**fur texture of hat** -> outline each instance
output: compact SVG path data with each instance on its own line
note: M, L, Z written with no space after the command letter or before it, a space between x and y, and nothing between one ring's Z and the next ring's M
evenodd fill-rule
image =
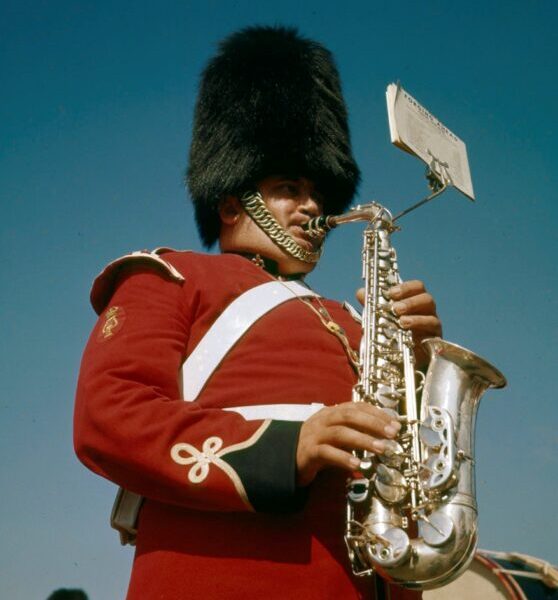
M221 42L218 52L203 72L195 113L187 176L187 183L195 207L196 219L202 241L209 248L218 238L220 226L217 203L226 195L240 195L255 188L257 181L271 175L303 176L313 180L325 199L324 211L331 214L343 211L351 201L359 181L360 174L351 151L346 109L337 70L330 52L323 45L299 35L295 29L280 27L249 27L233 34Z

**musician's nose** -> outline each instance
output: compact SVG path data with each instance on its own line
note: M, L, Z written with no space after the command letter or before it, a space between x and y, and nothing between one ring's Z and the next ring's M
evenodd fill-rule
M321 195L316 189L315 184L310 180L302 177L301 182L301 189L299 209L305 214L311 217L313 217L321 215L323 211L323 203Z

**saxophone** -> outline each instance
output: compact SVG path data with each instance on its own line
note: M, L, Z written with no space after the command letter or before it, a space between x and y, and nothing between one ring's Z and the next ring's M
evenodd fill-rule
M400 421L402 427L396 440L387 440L385 454L377 455L357 450L352 453L360 459L360 469L347 483L345 540L353 570L356 575L369 575L376 571L385 579L411 589L422 590L443 586L457 577L467 568L473 557L477 541L477 512L474 475L474 430L477 407L483 393L490 387L499 388L506 385L505 377L486 361L468 350L439 338L428 339L423 342L431 358L426 376L415 369L412 333L400 327L388 294L389 288L401 282L395 250L391 244L390 236L397 228L389 211L377 203L355 207L343 215L317 217L306 225L309 236L323 238L329 230L341 224L357 221L367 221L362 252L365 296L363 309L359 380L352 390L353 402L368 402L390 413Z

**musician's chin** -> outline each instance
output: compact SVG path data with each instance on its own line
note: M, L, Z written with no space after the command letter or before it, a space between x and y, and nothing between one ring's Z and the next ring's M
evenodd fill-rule
M291 235L298 245L306 251L311 252L317 251L321 245L321 241L309 237L307 232L300 227L296 226L290 230Z

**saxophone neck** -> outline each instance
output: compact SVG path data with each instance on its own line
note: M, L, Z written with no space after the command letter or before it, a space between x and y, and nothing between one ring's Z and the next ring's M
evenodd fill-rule
M390 232L397 229L393 224L393 218L389 210L379 204L374 202L355 206L345 213L338 215L323 215L312 219L302 227L312 236L320 238L325 236L328 232L341 225L348 223L364 221L377 226L381 225L383 228L387 228Z

